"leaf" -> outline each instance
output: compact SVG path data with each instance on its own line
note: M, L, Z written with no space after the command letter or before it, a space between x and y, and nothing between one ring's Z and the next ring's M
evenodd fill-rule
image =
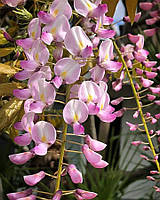
M13 90L18 88L19 89L24 88L25 84L21 83L11 82L13 83L4 83L0 84L0 96L9 96L13 94Z
M20 110L23 103L23 101L18 99L14 97L14 98L5 104L0 110L0 131L9 126L17 115Z
M1 30L0 32L0 45L4 45L8 43L8 42L4 36Z
M117 3L118 5L119 0L104 0L101 2L107 4L108 8L108 11L107 16L112 17L113 17L116 9Z
M0 48L0 57L3 57L8 55L12 53L13 52L15 48L13 47L8 47L6 48Z
M17 71L12 67L8 65L0 63L0 74L14 75Z
M134 22L134 21L136 10L137 5L138 1L139 0L128 0L124 1L126 2L127 11L132 25Z

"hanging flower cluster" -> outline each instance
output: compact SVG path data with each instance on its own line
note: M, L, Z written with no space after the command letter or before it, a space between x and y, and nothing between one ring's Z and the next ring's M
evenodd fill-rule
M57 135L55 127L50 123L45 121L39 120L39 116L43 113L45 109L53 105L57 101L56 94L62 85L66 85L67 90L70 94L66 99L66 104L63 110L64 126L71 125L73 128L73 134L79 135L85 133L85 129L82 123L86 121L89 115L96 115L104 122L113 122L116 118L116 114L114 114L114 109L110 104L110 98L107 92L108 85L104 82L105 76L108 72L117 72L122 66L122 64L114 60L113 45L111 38L115 35L115 31L104 27L105 26L109 27L113 20L112 18L106 16L108 9L106 4L101 4L101 1L92 2L88 0L74 0L74 7L75 10L82 20L82 26L71 26L69 21L72 15L72 9L67 0L63 1L59 1L55 0L50 7L48 12L40 11L37 18L32 19L28 26L28 33L29 37L24 39L20 39L16 41L17 45L22 47L27 59L20 61L22 70L15 75L15 78L20 81L27 81L27 87L24 89L15 89L13 93L16 97L24 101L24 109L25 113L20 122L15 123L14 128L20 131L21 134L14 139L15 143L21 146L30 145L32 140L35 144L33 148L26 152L10 155L9 158L12 162L18 165L22 165L37 155L42 156L46 155L49 148L55 143ZM103 150L106 146L105 144L93 139L87 134L82 147L82 152L90 164L96 168L104 168L109 164L96 152ZM67 166L66 171L69 175L74 183L83 183L83 178L81 173L73 163ZM43 170L35 174L24 176L25 183L30 186L34 186L47 175ZM22 192L8 194L9 199L27 198L32 199L36 198L30 189ZM91 199L98 194L91 192L78 189L73 192L77 200L84 199ZM63 194L58 185L55 194L52 199L60 199ZM82 78L82 69L87 67L88 73ZM94 59L95 64L89 68L87 62ZM51 55L49 51L48 46L55 46ZM63 50L68 50L68 56L63 56ZM55 66L50 68L50 63ZM53 58L57 62L53 63ZM64 136L68 132L63 132ZM64 153L64 148L61 153Z
M158 24L160 20L159 5L160 1L159 0L155 0L152 2L143 2L139 3L139 7L143 10L145 11L149 11L149 15L151 18L145 20L145 21L148 26L152 26L150 29L148 29L144 30L145 35L150 37L154 35L159 31L159 27L157 26L153 26L155 25L156 25L156 23Z
M81 146L81 153L83 153L87 161L95 168L105 168L108 164L98 152L103 150L106 146L105 144L92 138L88 135L85 135L85 128L83 124L87 119L89 115L94 115L104 122L113 122L117 117L121 117L128 108L123 108L117 112L111 105L117 105L123 101L126 97L121 97L110 102L110 97L108 93L108 88L107 83L117 71L119 75L112 83L112 86L115 91L119 91L123 87L125 76L128 75L133 92L136 99L137 106L136 111L133 117L138 118L140 114L147 135L152 153L158 169L160 171L158 159L153 145L149 136L155 132L147 129L146 121L155 124L160 117L159 114L153 116L149 113L143 114L139 91L142 87L147 88L151 91L147 96L148 100L160 105L155 95L160 93L160 87L152 87L153 81L157 74L155 66L157 62L148 60L148 51L144 49L144 38L141 34L136 35L128 34L128 38L134 44L127 44L119 49L114 41L115 31L110 28L113 21L112 17L107 17L108 8L106 4L102 4L100 0L96 0L94 3L89 0L74 0L74 11L67 0L60 1L54 0L48 11L39 11L37 18L32 19L28 26L28 38L16 40L17 45L23 48L26 59L20 61L21 70L14 76L17 80L27 82L25 89L17 89L13 91L14 96L24 101L24 114L20 122L15 123L14 127L19 131L20 135L16 136L14 140L17 145L24 146L34 143L34 147L27 152L9 155L9 160L18 165L22 165L37 155L42 156L46 155L50 147L54 144L57 139L57 133L62 132L61 142L62 142L61 152L57 176L50 175L43 171L33 174L24 176L24 180L27 185L31 186L35 185L47 176L50 176L56 179L56 185L55 192L52 196L52 200L60 200L62 195L73 194L77 200L92 199L96 197L96 193L79 189L66 193L60 189L61 177L68 173L73 183L77 184L83 182L82 174L73 163L63 167L63 159L65 151L71 151L64 148L65 146L68 125L73 128L73 135L80 136L84 135L84 142ZM60 102L57 96L61 94L61 87L66 88L66 101L61 103L65 104L62 115L64 121L62 129L58 130L49 122L41 120L40 116L44 114L44 110L54 106L56 102ZM10 200L23 199L36 199L36 195L32 194L32 188L21 192L7 194ZM131 131L137 130L140 125L127 122ZM75 22L71 18L75 14L79 20ZM135 72L132 78L128 68ZM131 144L136 145L144 143L142 142L134 142ZM114 46L117 52L118 57L114 55ZM138 21L140 14L138 14L134 21ZM136 85L131 79L135 77ZM159 136L159 131L154 134ZM16 6L19 2L15 4L10 6Z

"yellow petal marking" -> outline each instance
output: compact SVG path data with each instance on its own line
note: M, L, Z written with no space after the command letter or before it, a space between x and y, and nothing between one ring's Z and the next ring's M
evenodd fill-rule
M36 39L35 38L35 34L34 30L31 34L32 38Z
M109 57L107 53L104 59L105 62L108 58Z
M29 132L30 134L31 132L31 127L28 128Z
M79 41L79 48L82 50L84 47L84 45L82 41Z
M92 101L93 100L93 96L89 94L88 97L88 102Z
M74 122L77 122L79 119L77 114L74 114Z
M40 100L43 102L45 102L45 98L43 92L40 96Z
M39 56L38 51L35 56L36 61L39 62Z
M55 9L52 14L55 18L58 14L59 12L59 10L58 9Z
M41 139L42 142L45 143L47 142L46 136L44 134Z
M64 79L66 77L67 73L66 71L63 72L59 75Z
M86 2L87 6L90 11L92 10L92 7L90 3L88 2Z
M51 33L54 35L56 32L56 27L54 27L51 29Z

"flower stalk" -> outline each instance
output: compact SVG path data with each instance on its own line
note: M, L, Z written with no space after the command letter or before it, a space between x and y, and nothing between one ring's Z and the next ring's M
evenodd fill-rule
M137 105L141 118L142 122L144 126L144 129L146 133L150 147L154 157L157 155L155 151L155 149L150 136L146 121L145 120L141 105L139 100L139 96L138 96L133 82L132 77L129 71L126 63L117 45L115 41L113 39L113 43L116 50L122 63L123 63L123 67L124 66L128 77L130 81L131 87L136 101ZM159 172L160 172L160 166L158 160L155 160L156 165Z

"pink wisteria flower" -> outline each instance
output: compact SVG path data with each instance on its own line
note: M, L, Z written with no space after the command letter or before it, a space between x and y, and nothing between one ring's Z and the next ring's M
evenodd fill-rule
M2 3L6 4L11 7L15 7L19 4L23 4L28 0L2 0Z
M7 196L9 200L16 200L21 198L26 197L32 194L32 189L28 189L26 190L14 193L8 193Z
M74 194L77 200L79 200L92 199L94 198L98 195L96 193L87 191L80 189L76 189L75 193Z
M53 197L52 200L60 200L62 195L62 191L60 190L58 190Z
M103 168L109 165L108 164L106 161L102 160L102 156L99 154L90 149L88 145L86 144L85 143L82 147L82 151L85 156L87 160L93 167L98 168Z
M71 84L77 81L78 80L79 80L81 69L81 67L79 63L74 60L70 58L64 58L60 60L56 63L56 64L54 68L54 71L56 76L53 80L53 82L57 88L59 88L63 81L67 84Z
M35 185L42 180L45 176L45 172L43 171L41 171L37 173L36 174L24 176L24 180L27 185L34 186Z
M34 157L34 154L31 152L23 152L25 153L21 153L9 155L9 158L12 163L19 165L21 165L25 163L33 157Z
M74 164L69 164L71 165L68 165L67 171L71 178L72 182L76 184L84 182L83 181L82 173L78 170Z
M81 56L85 58L91 56L92 52L92 46L93 46L91 41L86 34L83 29L79 26L74 26L68 31L65 37L64 42L66 48L72 55L77 56Z
M86 121L88 117L88 109L85 103L79 100L70 100L65 106L63 110L63 117L66 123L69 124L73 125L73 130L75 134L83 134L84 132L84 127L80 124Z
M31 136L33 125L34 127L34 121L35 113L33 112L27 112L29 113L25 113L22 118L21 122L16 123L16 124L13 126L19 130L25 130L26 132L26 133L19 136L16 136L14 139L15 143L16 143L21 146L29 145L31 143L32 139L32 134Z
M39 121L33 126L32 131L32 138L36 145L32 151L36 154L39 155L45 155L47 153L47 149L55 142L56 138L56 131L54 127L51 123L43 121Z
M106 146L106 144L97 140L93 139L88 135L87 134L85 138L85 142L89 147L90 149L94 151L102 151Z

